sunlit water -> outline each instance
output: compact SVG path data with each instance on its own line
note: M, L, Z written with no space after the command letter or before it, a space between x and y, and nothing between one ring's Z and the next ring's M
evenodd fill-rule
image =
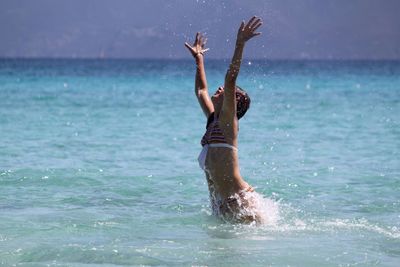
M195 161L201 148L200 139L205 129L205 121L193 94L194 68L192 61L176 61L2 60L0 67L0 264L4 266L116 266L120 265L183 266L400 266L400 62L244 62L238 83L252 96L252 107L240 123L239 152L242 175L265 197L265 212L270 219L262 226L236 225L222 222L211 215L205 178ZM225 61L207 61L208 83L212 92L222 83L227 65Z

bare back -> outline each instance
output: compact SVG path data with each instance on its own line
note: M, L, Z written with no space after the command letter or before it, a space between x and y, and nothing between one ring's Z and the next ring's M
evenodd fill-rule
M206 171L214 184L216 190L224 199L236 193L249 187L249 186L243 179L240 173L239 166L238 158L238 154L237 150L232 149L223 147L210 147L207 154L206 163Z

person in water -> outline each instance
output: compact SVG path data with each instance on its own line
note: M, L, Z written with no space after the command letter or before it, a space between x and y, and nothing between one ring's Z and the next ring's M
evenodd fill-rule
M238 157L238 133L239 129L238 120L244 116L250 106L250 98L247 93L236 84L241 64L243 51L246 43L252 38L261 34L255 31L262 25L262 20L254 15L246 24L244 20L239 27L234 54L225 77L224 87L219 87L210 99L207 83L204 64L204 53L209 50L205 48L206 40L201 33L197 33L193 46L185 42L185 45L195 59L197 68L195 82L195 94L207 120L206 131L201 141L203 147L198 159L200 167L204 170L209 188L211 205L214 214L228 221L250 223L254 222L259 223L263 220L258 209L259 196L254 190L243 178L240 173Z

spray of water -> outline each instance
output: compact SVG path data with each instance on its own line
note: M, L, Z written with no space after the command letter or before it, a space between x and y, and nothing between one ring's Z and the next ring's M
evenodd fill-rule
M227 199L223 200L212 190L212 193L210 194L211 204L213 214L219 217L225 222L238 223L242 223L252 225L275 225L279 219L279 212L278 203L270 199L264 197L256 192L242 191L233 195Z

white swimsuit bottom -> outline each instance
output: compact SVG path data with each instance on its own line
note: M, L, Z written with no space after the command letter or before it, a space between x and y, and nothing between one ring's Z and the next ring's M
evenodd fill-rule
M236 147L229 144L223 143L215 143L211 144L208 144L204 145L198 157L198 162L201 169L205 170L205 165L206 157L208 152L208 148L211 147L224 147L232 149L236 151L238 151L238 149Z

